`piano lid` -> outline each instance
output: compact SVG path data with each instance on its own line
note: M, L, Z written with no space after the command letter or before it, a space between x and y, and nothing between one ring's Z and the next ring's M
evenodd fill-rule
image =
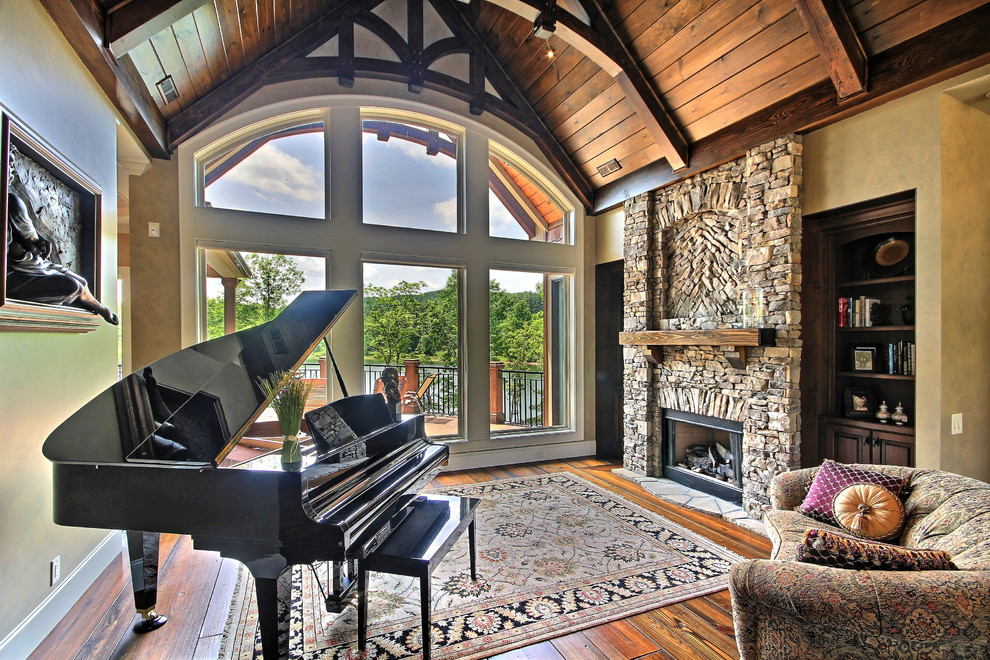
M50 434L43 447L43 454L52 462L95 463L147 463L194 467L217 466L270 402L258 385L259 380L280 371L295 371L327 333L356 296L356 290L304 291L273 321L180 350L153 363L119 381L77 411Z

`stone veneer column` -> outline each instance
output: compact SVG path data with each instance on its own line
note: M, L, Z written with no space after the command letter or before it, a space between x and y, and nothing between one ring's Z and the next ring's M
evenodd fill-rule
M746 370L733 369L717 347L667 347L662 364L652 367L635 348L624 348L624 467L639 473L657 477L659 471L660 411L667 408L733 420L743 424L743 504L750 514L758 517L767 502L768 481L778 473L800 466L799 409L801 246L800 188L802 177L800 136L789 135L750 150L744 157L627 202L625 232L625 330L730 328L740 325L739 293L744 287L764 294L765 308L764 327L775 327L777 339L774 347L750 348Z
M652 198L648 193L625 201L625 217L623 246L624 258L624 331L646 330L651 317L649 283L653 270L651 266L651 236ZM650 422L653 418L649 393L650 368L641 351L634 347L626 346L623 350L623 384L624 394L623 417L623 464L626 469L642 474L657 476L648 466L647 455L651 446L656 444Z

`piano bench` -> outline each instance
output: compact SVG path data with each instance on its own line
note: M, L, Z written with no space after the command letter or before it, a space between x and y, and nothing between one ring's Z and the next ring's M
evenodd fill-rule
M480 499L429 494L417 497L409 506L409 514L383 543L367 557L358 560L358 649L362 652L366 649L367 623L367 594L368 572L373 571L419 578L421 598L423 660L430 660L431 632L431 574L466 527L469 531L471 577L476 580L475 529L475 512Z

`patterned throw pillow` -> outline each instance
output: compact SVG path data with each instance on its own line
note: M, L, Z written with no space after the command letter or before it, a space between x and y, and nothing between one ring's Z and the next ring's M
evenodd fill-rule
M833 501L832 512L841 528L857 536L874 540L889 541L899 536L905 522L905 509L899 498L886 489L874 484L856 484L845 488L838 493Z
M886 489L896 496L900 495L905 483L903 479L850 466L826 459L816 475L805 499L798 508L802 513L836 526L838 523L832 511L832 504L837 494L846 487L859 483L874 484Z
M876 541L865 540L844 534L820 529L809 529L803 535L797 549L797 561L839 568L865 570L956 570L949 554L940 550L911 549Z

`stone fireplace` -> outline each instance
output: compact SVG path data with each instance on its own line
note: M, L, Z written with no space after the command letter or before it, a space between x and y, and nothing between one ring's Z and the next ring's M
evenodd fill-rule
M665 330L717 330L753 325L774 329L775 345L750 348L740 370L727 360L729 346L666 346L658 360L634 346L624 346L624 468L650 476L664 476L664 423L678 413L724 421L738 430L739 457L732 482L750 516L760 517L766 504L769 480L777 473L800 466L799 410L801 247L800 189L802 147L799 136L789 135L752 149L742 158L626 202L624 244L624 331Z

